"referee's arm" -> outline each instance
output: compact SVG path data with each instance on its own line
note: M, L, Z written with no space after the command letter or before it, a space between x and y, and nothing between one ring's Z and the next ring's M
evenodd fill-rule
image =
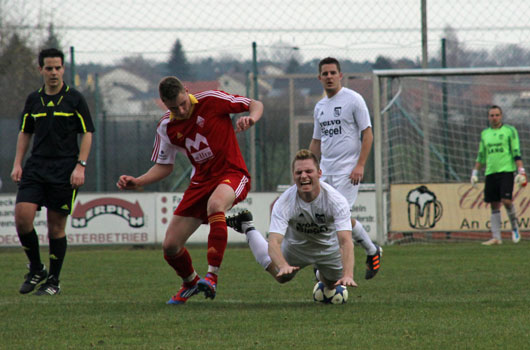
M32 134L30 133L19 132L17 139L16 153L15 158L13 164L13 169L11 175L12 180L17 183L20 181L22 174L22 162L27 151L31 140Z

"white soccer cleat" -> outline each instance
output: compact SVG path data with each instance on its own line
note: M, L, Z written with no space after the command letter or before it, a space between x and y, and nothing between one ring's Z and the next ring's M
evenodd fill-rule
M491 239L487 241L483 242L482 241L482 245L490 246L493 245L498 245L502 244L502 241L498 239L494 238Z

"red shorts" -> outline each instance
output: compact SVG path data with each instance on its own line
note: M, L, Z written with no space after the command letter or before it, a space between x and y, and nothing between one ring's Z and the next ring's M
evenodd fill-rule
M210 197L219 184L226 184L233 188L236 197L232 205L235 205L245 199L251 187L250 180L248 177L241 173L230 173L225 176L210 180L210 181L197 184L191 183L190 185L184 193L183 198L174 211L174 215L189 217L194 217L203 220L206 224L208 220L207 209L207 204Z

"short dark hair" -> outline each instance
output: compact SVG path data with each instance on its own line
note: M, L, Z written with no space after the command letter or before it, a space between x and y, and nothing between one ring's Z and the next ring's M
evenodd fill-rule
M501 113L502 116L503 114L503 112L501 107L497 105L491 105L490 107L489 105L488 112L489 115L489 111L493 109L499 109Z
M177 77L169 76L162 79L159 84L159 94L162 101L169 101L175 99L180 93L185 92L185 88L181 81Z
M318 159L314 153L307 149L300 149L296 154L294 159L292 163L292 169L294 172L294 165L296 161L301 160L312 159L315 165L317 170L320 170L319 162Z
M61 60L61 65L64 65L64 54L61 50L54 48L48 48L40 51L38 58L38 62L41 69L44 65L44 59L46 58L50 58L59 57Z
M335 58L331 57L326 57L319 62L319 73L321 73L321 69L323 65L328 64L335 64L337 67L339 74L341 71L341 69L339 61Z

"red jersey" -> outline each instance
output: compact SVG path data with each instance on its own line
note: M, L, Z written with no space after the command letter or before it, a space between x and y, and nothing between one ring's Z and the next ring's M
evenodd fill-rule
M152 155L152 161L163 164L173 164L178 151L185 153L193 167L191 181L197 184L234 171L241 172L250 178L240 150L230 116L231 113L240 113L248 111L251 99L241 96L233 95L217 90L208 90L190 96L193 106L193 110L190 118L183 120L171 119L169 111L165 113L158 125L156 138Z

